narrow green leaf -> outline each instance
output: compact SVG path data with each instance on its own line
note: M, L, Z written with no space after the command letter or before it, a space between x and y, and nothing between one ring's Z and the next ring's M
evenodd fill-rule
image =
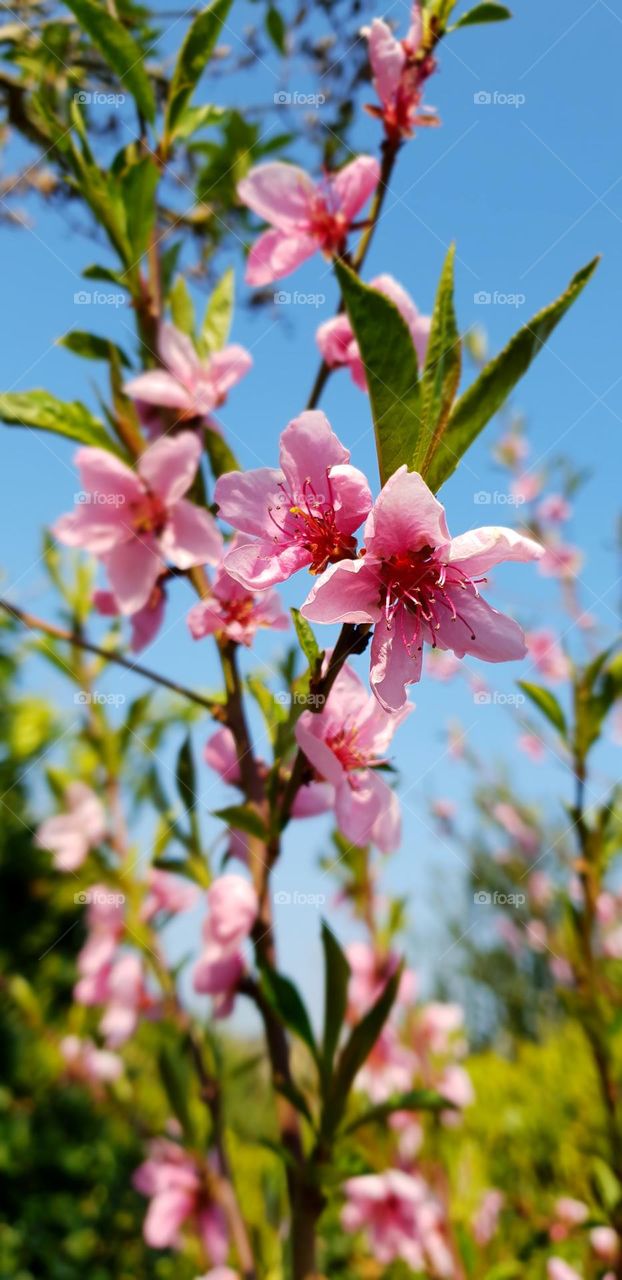
M180 115L191 97L202 73L208 62L219 37L231 4L231 0L213 0L212 4L198 14L191 25L181 48L168 93L165 115L165 132L171 138Z
M451 1110L454 1105L436 1091L429 1089L419 1089L400 1094L394 1095L384 1102L365 1110L346 1124L342 1131L342 1135L347 1135L368 1124L382 1122L395 1112L402 1111L412 1111L416 1112L425 1110L434 1112Z
M313 1125L313 1118L306 1099L303 1093L292 1083L281 1080L275 1083L275 1087L278 1093L285 1097L298 1112L303 1115L310 1124Z
M461 370L461 345L454 308L454 268L455 246L451 245L441 275L434 307L425 365L421 381L423 424L412 465L425 477L428 465L434 454L445 427L459 383Z
M397 994L402 973L401 965L386 984L381 994L366 1015L355 1025L339 1057L333 1081L330 1098L325 1108L323 1126L328 1133L333 1132L341 1120L354 1079L372 1050L389 1016Z
M332 931L323 920L322 925L322 942L324 951L325 975L324 1027L322 1057L326 1080L330 1081L334 1057L346 1012L348 983L351 971L349 963Z
M359 346L367 377L381 480L383 484L403 463L412 468L419 446L419 438L422 422L421 393L419 381L417 356L407 324L392 301L382 294L366 285L344 264L337 262L336 269L348 314Z
M226 823L229 828L239 830L257 838L265 839L268 834L259 813L249 805L233 805L214 811L212 815Z
M251 673L246 680L246 684L251 694L254 698L262 713L272 743L274 744L278 736L279 726L283 725L288 719L288 706L284 701L280 701L257 675Z
M556 326L579 295L594 272L600 259L596 258L574 276L567 289L558 299L540 312L514 336L504 350L486 366L474 383L456 402L426 476L430 488L435 492L456 468L462 456L487 423L502 406L541 349Z
M309 664L311 671L315 672L319 667L323 658L323 651L320 649L313 631L307 620L303 617L298 609L292 607L290 611L300 646Z
M58 341L58 345L66 348L76 355L88 359L110 361L113 351L122 365L129 367L129 360L123 349L108 339L79 330L75 330L65 334Z
M99 446L117 452L101 421L95 418L86 407L79 402L62 402L43 390L34 390L29 392L0 394L0 419L9 424L45 430L73 439L87 445Z
M194 332L195 318L194 305L185 278L178 274L170 290L169 297L169 304L173 323L178 330L193 338Z
M229 268L223 275L213 290L207 306L201 334L201 345L205 353L217 351L224 347L228 339L232 322L234 302L234 273L233 268Z
M530 700L541 712L555 728L565 740L567 736L567 725L563 710L554 694L549 690L543 687L529 682L519 681L518 684Z
M174 1053L168 1045L163 1045L159 1052L158 1061L160 1076L168 1102L174 1115L178 1121L186 1138L191 1141L194 1137L188 1104L188 1100L190 1084L187 1065L178 1053Z
M511 11L501 4L485 2L477 5L459 18L457 22L448 30L448 34L462 27L506 20L512 17Z
M146 251L155 222L156 212L156 192L160 177L160 171L150 156L145 156L124 175L121 186L129 238L136 261L140 260Z
M240 469L238 461L221 433L207 426L204 430L204 439L205 449L209 459L212 474L216 479L221 475L231 471L235 471Z
M181 800L188 812L193 812L196 808L198 798L196 776L194 765L190 735L186 735L178 754L176 768L176 779L177 789Z
M309 1017L306 1008L296 987L290 980L272 968L264 967L261 972L261 988L266 999L283 1023L305 1042L317 1060L318 1054Z
M270 5L266 13L265 22L266 30L275 47L280 54L285 54L286 50L286 40L287 28L284 20L281 14L275 6Z
M105 5L97 0L65 0L82 28L91 38L111 68L118 76L122 84L133 96L142 115L151 123L155 118L156 108L153 90L143 64L143 53L139 46L120 21L111 15Z

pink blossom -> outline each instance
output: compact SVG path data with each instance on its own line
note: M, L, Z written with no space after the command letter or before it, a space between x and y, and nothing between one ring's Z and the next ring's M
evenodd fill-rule
M449 1051L452 1038L459 1032L462 1032L464 1024L464 1012L460 1005L443 1002L429 1002L422 1007L419 1012L418 1023L419 1034L427 1049L434 1054L445 1054Z
M555 632L547 628L543 628L528 632L525 635L528 652L534 666L540 675L555 683L567 679L570 671L570 663L560 644Z
M590 1230L589 1237L591 1247L598 1259L606 1263L614 1263L618 1257L620 1250L620 1241L617 1233L613 1228L604 1225L595 1227Z
M209 1199L198 1166L194 1159L173 1143L165 1139L158 1139L151 1143L148 1159L134 1172L133 1185L142 1194L150 1198L150 1203L143 1227L144 1240L152 1248L181 1248L180 1232L185 1222L189 1222L200 1237L210 1259L220 1267L225 1263L228 1251L228 1241L224 1217L219 1207Z
M106 976L104 999L106 1007L100 1025L100 1029L109 1047L116 1048L125 1043L136 1030L141 1014L153 1008L154 1001L146 989L142 959L136 954L132 952L120 956L111 966Z
M525 437L516 431L510 431L503 436L499 441L495 449L495 453L499 460L509 466L512 466L525 460L529 453L529 446Z
M538 544L510 529L493 527L472 530L452 540L448 532L444 510L420 475L401 467L387 482L366 520L364 557L331 565L315 584L302 608L303 615L314 622L376 623L371 652L371 685L385 710L398 710L406 699L406 686L421 679L423 642L453 651L459 658L468 653L494 663L523 657L526 651L523 634L517 623L492 609L481 597L478 588L487 570L501 561L538 559L542 551Z
M222 727L213 734L206 744L204 751L204 758L207 764L216 771L227 785L240 786L242 781L235 740L229 727ZM326 812L334 807L335 797L332 785L322 782L311 781L299 788L292 807L292 817L297 818L313 817ZM236 843L236 848L230 848L230 855L240 857L246 862L245 844ZM232 837L238 837L244 843L245 834L231 830ZM261 771L268 771L263 761L258 761L258 766Z
M356 1078L356 1088L367 1095L374 1105L381 1103L398 1094L407 1092L411 1087L417 1061L413 1051L401 1043L394 1026L385 1025L373 1046Z
M492 813L495 819L520 847L526 854L533 854L538 846L538 833L524 819L514 805L508 802L499 802L492 808Z
M261 286L287 275L318 250L330 257L343 254L351 223L377 187L380 177L380 166L375 158L363 155L358 157L337 173L328 175L317 185L301 168L278 160L257 166L238 184L238 195L245 204L270 225L270 229L262 234L250 251L245 280L252 286Z
M111 589L123 614L135 614L149 602L155 585L167 560L182 571L204 562L213 563L219 561L222 541L212 515L183 498L195 478L201 453L201 442L192 432L184 432L175 437L163 437L148 447L138 460L136 473L105 449L85 447L78 450L74 458L80 471L84 501L78 503L75 512L60 518L54 528L55 535L66 545L86 549L100 558L106 569Z
M319 348L325 362L331 368L342 366L348 367L354 382L362 391L368 389L364 365L349 319L344 312L320 325L316 335ZM402 286L390 275L385 274L377 277L370 282L370 286L386 296L393 302L408 325L417 354L419 365L424 365L432 317L421 315L414 303Z
M229 574L223 562L217 568L210 595L192 607L187 617L188 626L194 639L200 639L208 635L222 633L235 643L251 645L258 629L263 627L272 630L287 630L290 620L283 610L277 592L267 589L257 595L250 591ZM238 533L228 546L227 554L233 554L245 541Z
M335 789L335 808L337 823L345 838L359 847L373 841L385 854L394 851L399 845L401 830L399 804L394 792L375 768L384 762L393 733L412 708L406 706L397 714L386 713L347 664L336 679L322 713L304 712L296 724L296 738L299 746L322 779L330 783Z
M449 682L460 670L460 662L454 653L449 650L444 650L437 647L427 650L426 674L442 683Z
M517 744L520 750L524 752L530 759L536 763L542 762L546 754L546 749L541 739L532 733L525 733L520 735L517 740Z
M227 1266L218 1266L202 1276L197 1278L197 1280L240 1280L239 1273L234 1271Z
M546 924L540 920L532 920L526 922L525 929L528 944L534 952L541 954L545 952L548 948L548 936Z
M557 1257L553 1257L548 1260L547 1265L547 1280L583 1280L581 1274L563 1260Z
M368 107L369 112L383 119L386 135L393 140L412 136L415 126L438 124L435 114L421 105L424 83L436 68L434 57L422 53L423 22L420 3L416 0L411 9L411 26L405 38L399 41L386 22L377 18L363 32L367 39L374 86L382 107Z
M154 640L163 622L166 602L166 595L163 578L160 578L155 584L146 603L138 610L130 616L131 631L130 648L133 652L138 653ZM119 603L112 591L96 590L93 595L93 603L98 612L104 617L118 617L122 611Z
M208 916L203 927L204 949L194 969L193 982L196 991L216 998L214 1009L216 1016L225 1016L231 1011L235 997L235 989L245 969L242 945L252 930L259 908L257 896L252 885L240 875L227 874L214 881L207 892Z
M198 901L199 891L197 886L189 884L180 876L152 867L147 874L148 893L143 902L140 914L143 921L148 922L161 912L170 915L178 914L191 908Z
M588 1206L583 1202L571 1197L560 1197L555 1203L553 1209L553 1220L549 1229L549 1235L552 1241L559 1242L567 1238L572 1229L583 1224L589 1216Z
M557 524L562 523L568 520L572 514L572 509L567 499L560 494L550 494L541 501L538 507L538 516L543 520L548 522Z
M511 482L510 491L514 498L520 503L530 503L538 496L542 489L543 485L543 476L538 473L522 473Z
M252 356L240 345L230 345L204 359L200 358L190 338L172 325L164 324L159 333L159 352L164 368L149 370L128 381L124 387L125 393L142 404L176 410L180 421L205 419L226 400L228 392L249 370L252 364Z
M390 952L382 956L367 942L359 941L350 944L346 949L346 955L351 971L348 989L348 1018L354 1022L364 1015L378 998L399 965L399 958L396 953ZM409 1003L414 997L416 981L414 973L410 970L404 970L397 995L397 1003Z
M542 575L546 577L555 577L564 580L571 580L576 578L582 567L584 560L583 552L578 548L570 544L565 544L558 539L548 539L545 545L544 553L540 560L539 568Z
M375 1260L386 1266L401 1258L413 1271L422 1272L430 1269L441 1278L453 1275L453 1260L445 1238L442 1210L423 1178L391 1168L383 1173L350 1178L343 1184L347 1200L340 1219L346 1232L365 1231Z
M124 900L122 895L113 892L105 885L94 885L83 895L88 902L87 917L88 932L86 941L78 956L77 963L79 978L74 990L74 997L77 1002L89 1006L104 1003L107 996L107 985L113 959L124 930Z
M436 1085L437 1091L455 1107L460 1110L472 1104L476 1098L471 1080L465 1069L457 1064L450 1064L444 1070ZM444 1117L450 1124L457 1118L453 1112L447 1112Z
M531 901L536 908L545 909L550 905L554 895L554 886L549 876L544 872L540 870L534 870L529 876L527 882L528 891Z
M475 1241L480 1247L486 1246L497 1232L499 1216L504 1205L505 1199L504 1193L494 1187L485 1191L473 1222L473 1233Z
M71 1076L78 1080L96 1084L113 1082L119 1078L123 1070L123 1063L120 1057L111 1051L99 1049L90 1039L82 1040L74 1035L68 1035L61 1040L59 1048Z
M280 444L281 470L264 468L245 473L231 472L219 477L215 489L215 498L223 518L246 535L225 557L224 564L228 573L249 590L260 590L285 580L307 565L313 573L321 573L327 565L356 555L356 541L353 535L368 514L372 500L367 480L362 473L349 464L350 455L333 432L324 414L318 411L307 411L291 422L282 434Z
M38 828L35 843L40 847L52 851L55 868L60 871L74 871L84 862L90 849L94 848L104 840L106 832L106 817L104 809L96 794L85 784L78 780L69 784L66 793L67 811L45 820Z

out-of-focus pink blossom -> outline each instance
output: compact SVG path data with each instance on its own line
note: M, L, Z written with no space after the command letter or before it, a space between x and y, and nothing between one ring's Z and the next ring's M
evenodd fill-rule
M67 1035L60 1041L59 1048L71 1077L78 1080L96 1084L113 1082L119 1078L123 1071L123 1063L121 1058L111 1051L98 1048L91 1039L82 1039L74 1035Z
M55 868L60 871L74 871L84 862L90 850L102 842L106 833L106 816L103 806L91 788L78 780L69 784L65 796L67 811L47 819L38 827L35 842L39 847L52 851Z
M142 958L133 952L122 955L114 961L106 977L104 1000L106 1007L100 1025L100 1029L109 1047L116 1048L126 1042L137 1028L140 1016L154 1007L154 1000L146 989Z
M493 806L492 814L497 821L526 854L533 854L538 846L538 832L526 822L514 805L508 802L499 802Z
M570 663L560 644L555 632L546 628L526 632L525 636L528 652L534 666L540 675L553 682L567 680L570 670Z
M583 1276L574 1268L572 1267L562 1259L555 1257L548 1259L547 1266L547 1280L583 1280Z
M225 1264L228 1251L228 1241L225 1220L221 1209L209 1199L198 1166L193 1158L167 1139L158 1139L150 1144L148 1159L134 1172L133 1185L142 1194L149 1198L150 1202L143 1226L143 1233L146 1243L153 1248L181 1248L181 1228L188 1222L199 1236L210 1259L219 1267Z
M472 530L452 540L447 527L444 510L420 475L402 466L385 485L368 516L365 528L365 556L331 565L314 586L301 610L304 616L313 621L326 623L343 622L375 624L371 653L371 685L377 697L386 710L399 710L406 700L406 686L421 679L423 643L451 650L460 658L467 653L494 663L523 657L526 651L523 634L517 623L492 609L481 597L478 588L489 568L501 562L538 559L542 551L537 543L513 530L495 527Z
M546 754L546 749L541 739L535 733L522 733L517 740L517 745L533 762L538 763L542 761Z
M550 494L539 503L537 514L541 520L556 524L561 524L568 520L572 514L572 509L569 502L560 494Z
M461 1110L473 1103L475 1099L475 1095L472 1082L464 1067L456 1064L451 1064L446 1067L436 1083L436 1088L443 1098L447 1099L456 1109ZM453 1124L458 1118L455 1112L447 1111L443 1117L446 1123Z
M426 1050L434 1054L446 1054L449 1050L452 1042L458 1032L463 1032L464 1024L464 1010L457 1004L431 1001L426 1004L419 1010L417 1023L418 1031L418 1037L425 1046Z
M431 1272L440 1277L453 1276L453 1260L446 1240L442 1209L423 1178L395 1169L390 1169L381 1174L364 1175L347 1180L344 1189L347 1199L341 1215L342 1226L346 1232L364 1231L374 1258L386 1267L399 1258L415 1272Z
M544 872L540 870L534 870L529 876L527 882L528 893L531 902L534 907L538 909L544 909L550 905L554 895L554 886L549 876Z
M159 333L159 352L164 368L149 370L129 380L124 387L125 393L141 404L175 410L180 421L187 422L196 419L206 420L213 411L224 403L229 392L250 369L253 359L241 345L230 345L204 359L199 356L190 338L171 324L164 324Z
M399 956L395 953L389 953L381 957L368 942L357 941L347 945L346 954L351 971L348 989L348 1019L355 1021L362 1017L379 997L389 979L393 976L399 964ZM397 1004L410 1002L414 997L416 988L416 977L412 970L404 970L397 995Z
M166 593L163 577L156 582L146 603L129 617L131 628L130 649L136 654L150 644L160 630L164 617L166 602ZM96 590L93 594L93 604L97 611L104 617L118 617L123 611L113 592L104 590Z
M444 683L454 677L461 669L461 662L452 651L438 648L429 648L426 655L426 675Z
M280 444L280 470L264 468L244 473L229 472L219 478L215 488L215 498L222 517L245 535L225 557L226 571L249 590L261 590L287 579L299 569L307 567L314 573L321 573L327 565L356 554L355 532L368 514L372 501L368 482L362 473L349 464L350 455L333 432L325 415L318 411L306 411L288 425L282 434Z
M330 258L343 252L351 224L377 187L381 169L375 157L361 155L335 174L327 175L318 185L299 167L280 161L269 162L255 167L238 185L238 195L243 202L270 225L271 229L263 233L250 250L245 279L249 285L262 286L287 275L318 250Z
M412 708L406 706L397 714L387 713L369 693L355 672L346 664L335 681L328 700L321 714L305 711L296 724L296 738L299 746L322 779L334 786L336 819L340 830L353 844L361 846L373 841L383 852L390 853L398 847L401 833L399 804L395 793L374 767L385 762L386 753L395 730Z
M505 1195L498 1189L492 1188L485 1191L473 1221L473 1233L475 1241L480 1247L485 1247L491 1240L497 1232L499 1219L505 1200Z
M558 1198L553 1207L553 1219L549 1228L549 1237L557 1243L567 1238L573 1229L582 1225L587 1219L589 1215L589 1209L585 1203L574 1198L565 1196Z
M236 987L244 971L243 943L250 934L258 912L259 906L255 889L244 877L234 874L226 874L215 880L207 892L208 914L203 927L204 948L194 970L193 980L195 991L215 997L214 1012L216 1016L227 1016L233 1007Z
M529 445L525 436L516 431L510 431L500 439L494 451L497 458L507 466L513 466L525 460L529 453Z
M329 368L347 367L355 384L363 391L367 390L367 382L364 364L349 318L344 312L320 325L316 336L321 355ZM421 315L409 295L393 277L385 274L374 278L369 285L389 298L396 306L409 328L420 366L424 365L432 317Z
M385 21L376 17L363 32L367 39L374 86L381 105L366 107L370 113L382 119L387 137L393 141L412 136L415 127L439 124L433 109L422 106L422 99L425 82L437 67L433 56L425 51L422 46L423 22L420 0L414 0L411 11L411 24L405 39L399 40Z
M604 1225L595 1227L590 1230L589 1237L591 1248L598 1259L606 1263L612 1263L616 1261L620 1252L620 1241L617 1232L611 1227Z
M537 473L523 473L514 479L511 484L510 489L512 496L520 503L528 503L533 501L541 492L543 485L543 476Z
M289 627L289 616L283 611L279 597L274 590L265 590L255 594L242 585L227 572L222 562L218 567L211 588L211 594L192 607L187 616L187 622L193 639L200 639L206 636L221 633L237 644L251 645L258 629L285 630ZM226 555L233 554L245 541L238 533L227 548Z
M174 915L190 909L198 901L199 889L178 876L157 868L150 868L147 877L148 892L141 909L141 918L148 922L161 912L168 915Z
M90 1006L104 1003L107 991L107 983L113 958L122 936L124 927L124 897L114 892L106 885L94 885L83 895L88 902L87 917L88 934L77 960L79 978L74 990L74 997L78 1003Z
M565 544L558 540L549 539L545 544L544 553L540 560L539 567L541 574L546 577L553 577L568 581L577 577L584 563L584 554L579 548L570 544Z
M78 450L74 458L80 472L83 493L75 511L59 519L54 526L55 536L68 546L82 548L99 557L104 565L115 600L123 614L134 615L147 604L167 561L183 571L197 564L215 563L220 559L222 539L211 513L188 502L184 496L194 480L201 453L201 442L195 434L185 431L175 437L163 437L148 447L138 460L135 472L105 449L86 447Z
M525 928L526 938L529 946L535 953L544 953L548 948L548 935L546 925L543 921L539 920L526 921Z

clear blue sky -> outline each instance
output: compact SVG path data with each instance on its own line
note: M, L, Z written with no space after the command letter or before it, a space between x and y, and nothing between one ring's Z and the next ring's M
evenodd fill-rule
M601 269L527 376L516 401L528 417L535 464L565 452L593 474L577 502L572 536L586 548L588 558L581 576L585 606L615 628L619 570L612 546L621 475L622 381L619 314L622 289L622 178L620 150L622 15L604 0L549 5L523 0L512 22L458 32L440 51L440 72L430 84L428 97L443 119L441 129L424 131L404 150L368 262L368 277L388 270L407 287L423 311L429 311L447 245L457 240L457 303L461 327L485 323L493 351L564 287L575 270L600 251ZM556 794L564 775L554 761L545 770L513 757L515 732L503 707L477 707L463 689L424 681L415 692L417 710L396 740L402 766L405 825L403 848L388 869L389 884L412 893L419 933L412 948L433 975L451 964L441 923L449 905L459 907L463 881L462 861L430 830L424 799L438 794L467 798L460 769L444 752L443 728L451 714L463 719L476 746L494 760L506 749L512 770L537 798ZM73 304L86 264L109 259L81 230L80 217L34 207L31 230L2 229L5 323L0 358L0 390L46 387L64 399L82 398L94 408L94 369L53 344L69 328L90 328L131 346L131 318L121 309ZM282 285L288 290L327 295L322 307L290 306L284 326L277 315L238 307L233 337L251 348L256 365L221 415L244 466L274 464L280 430L303 406L316 368L315 327L332 313L336 292L324 263L317 257ZM40 526L71 507L76 485L71 446L55 438L1 427L6 594L24 606L52 613L39 558ZM452 531L506 518L506 509L474 505L474 492L503 486L488 455L494 426L443 491ZM189 641L184 620L188 598L181 584L171 599L164 632L145 656L150 665L188 681L209 682L214 673L207 647ZM335 429L376 483L376 471L369 409L365 398L343 374L333 377L322 403ZM527 626L560 623L557 589L529 567L516 566L495 575L494 603L511 606ZM276 889L331 892L313 867L325 844L325 823L297 824L276 877ZM284 908L279 929L286 965L301 976L317 967L317 926L311 908ZM252 78L252 101L271 96L282 83L265 65ZM378 124L362 113L355 138L359 150L373 151L380 141ZM227 37L234 44L257 8L234 2ZM522 306L475 304L479 292L525 295ZM525 671L488 669L491 686L506 692ZM31 670L35 688L62 691L57 679L40 665ZM288 89L322 91L294 62ZM220 101L240 102L240 84L224 80L215 89ZM300 578L287 585L287 603L301 603L308 584ZM224 796L205 779L205 807L216 807ZM408 6L398 2L383 11L406 25ZM238 270L238 302L246 296L239 253L231 253ZM481 92L499 96L496 105L473 100ZM171 49L182 33L182 23L166 36ZM505 95L521 95L519 106L498 100ZM366 6L362 20L384 10ZM262 642L260 656L269 662L270 648Z

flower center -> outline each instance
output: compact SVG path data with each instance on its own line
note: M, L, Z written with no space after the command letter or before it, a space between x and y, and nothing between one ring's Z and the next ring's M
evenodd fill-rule
M344 725L337 733L326 738L326 742L346 772L368 767L369 759L360 749L357 745L357 733L356 726L348 727Z
M161 534L167 522L167 510L162 500L147 489L140 498L131 504L131 525L134 532L139 535L144 534Z
M313 201L309 218L311 232L319 241L323 251L328 254L339 253L343 247L348 227L347 219L337 206L331 208L331 193L328 188L325 194L317 194Z
M383 608L387 625L391 626L396 615L404 608L428 628L430 643L436 644L435 635L447 619L460 623L468 629L471 640L476 640L471 624L460 612L460 592L467 592L478 597L477 583L485 581L485 578L471 579L458 565L446 564L439 559L435 548L426 545L416 552L406 552L395 555L383 563L382 572L381 604Z
M301 544L311 557L309 568L311 573L318 574L323 572L329 564L345 559L353 559L356 555L356 537L342 533L337 525L328 470L326 476L327 495L317 494L310 479L305 479L301 493L290 494L283 484L279 485L282 501L278 507L280 518L275 516L271 507L269 511L270 517L282 536L274 540Z
M235 623L245 626L252 617L255 603L252 595L247 596L236 600L230 600L222 604L222 610L226 624L229 625Z

